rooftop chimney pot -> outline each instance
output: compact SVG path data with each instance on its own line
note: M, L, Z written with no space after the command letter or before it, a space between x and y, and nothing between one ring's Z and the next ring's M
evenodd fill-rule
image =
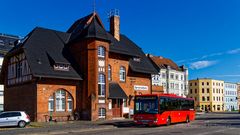
M110 13L110 32L119 42L120 40L120 21L119 10L115 9L113 10L111 10Z

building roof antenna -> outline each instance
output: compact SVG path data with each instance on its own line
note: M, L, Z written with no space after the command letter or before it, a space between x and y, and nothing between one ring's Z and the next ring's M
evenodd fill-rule
M113 16L117 16L120 17L120 13L119 9L112 9L108 12L107 17L108 15L108 22L109 22L111 17Z
M93 0L93 11L95 14L96 10L96 0Z

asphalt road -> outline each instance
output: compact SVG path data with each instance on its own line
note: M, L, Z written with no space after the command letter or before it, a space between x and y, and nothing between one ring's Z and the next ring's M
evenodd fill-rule
M39 134L46 135L44 134L59 135L64 135L68 134L79 135L84 134L93 135L97 134L98 135L147 135L151 134L158 135L240 135L240 114L236 113L208 113L197 116L197 119L188 124L184 123L174 124L169 126L151 127L138 126L134 125L131 120L109 121L94 122L84 121L80 121L68 123L50 123L44 124L39 127L28 127L24 129L14 128L9 128L0 130L0 134L5 134L3 135L12 134Z

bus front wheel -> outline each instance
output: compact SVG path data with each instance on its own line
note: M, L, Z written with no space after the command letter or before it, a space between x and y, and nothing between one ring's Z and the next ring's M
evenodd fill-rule
M171 123L171 118L169 116L166 121L166 125L169 126Z

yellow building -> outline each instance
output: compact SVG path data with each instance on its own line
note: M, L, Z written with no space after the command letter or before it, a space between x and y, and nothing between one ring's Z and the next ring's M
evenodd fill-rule
M189 83L189 93L188 97L196 99L195 100L195 109L205 111L210 111L215 112L224 111L224 97L223 99L224 93L224 81L211 79L209 78L201 78L203 79L190 80Z

